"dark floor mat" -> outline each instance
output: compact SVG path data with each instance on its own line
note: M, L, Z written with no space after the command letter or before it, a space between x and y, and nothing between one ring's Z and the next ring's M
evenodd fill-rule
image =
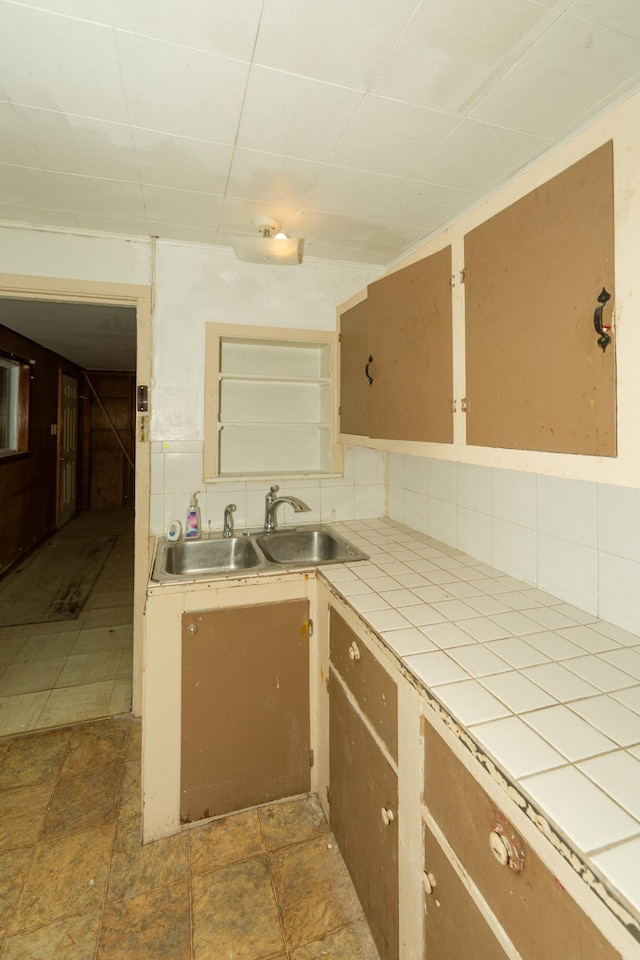
M113 537L87 537L75 539L52 539L3 581L0 585L0 627L24 624L76 619L80 614L117 538Z

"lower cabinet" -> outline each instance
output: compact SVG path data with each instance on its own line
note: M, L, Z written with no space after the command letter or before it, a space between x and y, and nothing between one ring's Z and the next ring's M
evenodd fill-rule
M310 791L309 613L307 599L267 604L216 609L184 614L182 620L182 709L180 821L189 822Z
M513 826L430 724L426 724L424 803L460 863L523 960L548 960L553 957L575 960L619 960L619 955L591 920L537 855L520 837ZM448 871L430 859L425 859L425 870L435 878L434 894L441 900L439 872L445 877ZM427 948L425 956L458 958L457 952L430 952ZM459 955L495 957L501 953L469 954ZM435 852L431 843L429 858ZM465 918L474 912L464 911Z
M369 694L365 702L367 713L377 717L379 712L374 703L374 687L367 684L366 676L376 675L382 668L367 651L360 638L347 662L362 665L366 677L351 681L359 696L347 695L347 686L332 665L329 686L329 802L331 826L362 906L381 960L399 960L398 778L395 770L375 735L375 727L357 705L366 688ZM340 650L348 627L339 617ZM332 658L336 651L331 633ZM397 714L392 725L397 733ZM332 610L332 632L335 627Z
M424 960L479 960L506 960L506 954L447 857L429 829L424 825L425 840L424 845L425 884L424 897Z

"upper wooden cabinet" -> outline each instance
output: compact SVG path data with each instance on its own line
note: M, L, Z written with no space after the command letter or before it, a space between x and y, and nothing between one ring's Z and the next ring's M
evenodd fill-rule
M612 298L604 308L604 324L609 325L614 296L613 148L610 141L465 236L465 288L467 443L473 445L601 456L616 456L616 391L614 343L602 351L594 325L594 314L603 286Z
M447 248L376 281L368 287L367 299L341 315L340 427L343 434L367 435L379 439L449 442L453 441L452 382L451 247Z

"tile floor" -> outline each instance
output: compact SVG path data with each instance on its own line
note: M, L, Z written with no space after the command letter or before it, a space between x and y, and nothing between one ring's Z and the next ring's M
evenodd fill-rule
M55 536L63 538L97 535L115 535L117 539L85 606L77 619L0 628L0 736L130 712L132 676L133 556L133 511L129 508L86 511L63 527Z
M270 805L191 827L177 835L144 846L140 845L140 722L130 718L114 718L3 739L0 743L0 960L208 960L378 960L375 949L347 873L316 798L312 797Z

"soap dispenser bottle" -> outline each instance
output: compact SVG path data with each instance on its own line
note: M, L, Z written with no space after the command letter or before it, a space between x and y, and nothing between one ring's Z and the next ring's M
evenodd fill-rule
M200 509L197 502L198 490L191 498L186 517L185 534L185 539L196 539L200 537L201 529Z

